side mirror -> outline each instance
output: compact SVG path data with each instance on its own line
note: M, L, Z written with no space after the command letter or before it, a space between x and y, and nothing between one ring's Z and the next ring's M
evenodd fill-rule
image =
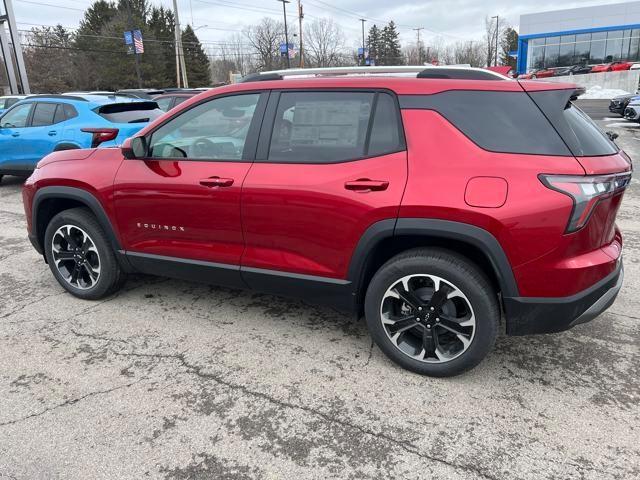
M148 146L147 142L146 137L142 136L137 137L129 138L123 144L121 148L122 153L125 158L129 159L144 158L148 156Z

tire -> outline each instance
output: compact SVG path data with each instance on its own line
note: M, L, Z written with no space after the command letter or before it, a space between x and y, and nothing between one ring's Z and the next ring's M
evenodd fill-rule
M446 377L460 374L478 365L491 350L497 336L500 318L500 311L496 292L487 278L478 267L464 257L444 249L434 248L416 248L393 257L376 272L368 287L365 300L365 317L370 334L380 349L393 361L404 368L419 374L436 377ZM421 307L412 306L396 296L398 291L403 292L408 287L410 300ZM404 324L396 322L401 317Z
M118 290L123 284L126 279L126 275L121 269L115 256L113 246L91 212L85 208L74 208L62 212L54 216L46 228L44 240L44 248L47 261L54 276L61 286L76 297L89 300L97 300L108 296Z

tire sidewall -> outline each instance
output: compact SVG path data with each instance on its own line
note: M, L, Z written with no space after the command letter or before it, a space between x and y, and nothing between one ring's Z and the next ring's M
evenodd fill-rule
M61 286L77 297L90 300L102 298L109 292L116 278L118 268L109 242L100 228L87 211L75 209L74 210L64 211L55 216L49 223L46 229L44 239L44 250L47 261L54 276ZM97 249L100 259L100 276L97 283L89 289L79 289L68 283L55 266L52 254L52 240L55 232L64 225L70 225L78 227L88 234Z
M408 257L389 262L378 271L371 281L365 300L365 316L369 331L377 345L395 362L411 371L432 376L449 376L459 374L477 365L488 353L494 344L497 333L499 316L496 299L492 297L493 293L487 280L483 278L478 270L475 275L469 275L468 266L463 266L436 256L437 257ZM382 299L388 288L406 275L425 274L436 275L453 284L465 294L473 309L476 322L474 337L467 351L454 359L443 363L427 363L411 358L399 350L388 337L381 321L380 310Z

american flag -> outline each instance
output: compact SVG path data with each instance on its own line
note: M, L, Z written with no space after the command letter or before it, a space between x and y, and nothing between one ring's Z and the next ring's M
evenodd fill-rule
M144 47L143 42L142 35L140 30L134 30L133 32L133 36L135 52L136 54L140 54L144 53Z

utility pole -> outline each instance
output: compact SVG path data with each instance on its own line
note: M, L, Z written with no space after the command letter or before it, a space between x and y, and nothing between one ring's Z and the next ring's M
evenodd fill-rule
M277 1L282 3L283 7L284 24L285 36L286 50L287 68L290 68L289 44L288 37L287 17L286 14L286 4L291 2L288 0L277 0Z
M497 16L491 17L496 19L496 23L495 42L495 58L494 65L497 66L498 64L498 53L499 33L499 16L495 15Z
M4 33L4 22L8 23L9 34L15 55L16 64L23 94L30 94L30 88L29 84L21 46L20 36L18 31L12 4L12 0L3 0L4 8L4 14L0 14L0 25L5 44L7 39ZM13 60L11 50L8 45L2 45L3 54L7 69L7 73L13 71L13 64L9 65ZM13 75L16 91L11 93L17 94L22 93L17 90L17 84L14 71Z
M424 27L420 27L412 29L417 32L417 40L418 60L418 64L422 64L422 60L421 57L422 51L420 41L420 31L424 29Z
M362 18L358 20L361 21L362 27L362 65L365 66L366 64L365 40L365 25L366 19Z
M299 63L300 68L304 68L303 40L303 34L302 21L304 17L303 8L302 3L301 5L301 0L298 0L298 8L299 30L299 44L300 42L299 49Z
M140 62L139 53L134 48L134 56L136 76L137 76L138 88L142 88L142 78L140 66ZM132 13L131 4L131 0L127 0L126 3L127 12L129 28L132 32L135 27L133 18Z
M188 81L184 56L183 46L181 36L181 30L177 4L177 0L173 0L175 24L175 30L176 58L177 80L177 86L180 87L180 80L182 80L182 88L188 88Z

